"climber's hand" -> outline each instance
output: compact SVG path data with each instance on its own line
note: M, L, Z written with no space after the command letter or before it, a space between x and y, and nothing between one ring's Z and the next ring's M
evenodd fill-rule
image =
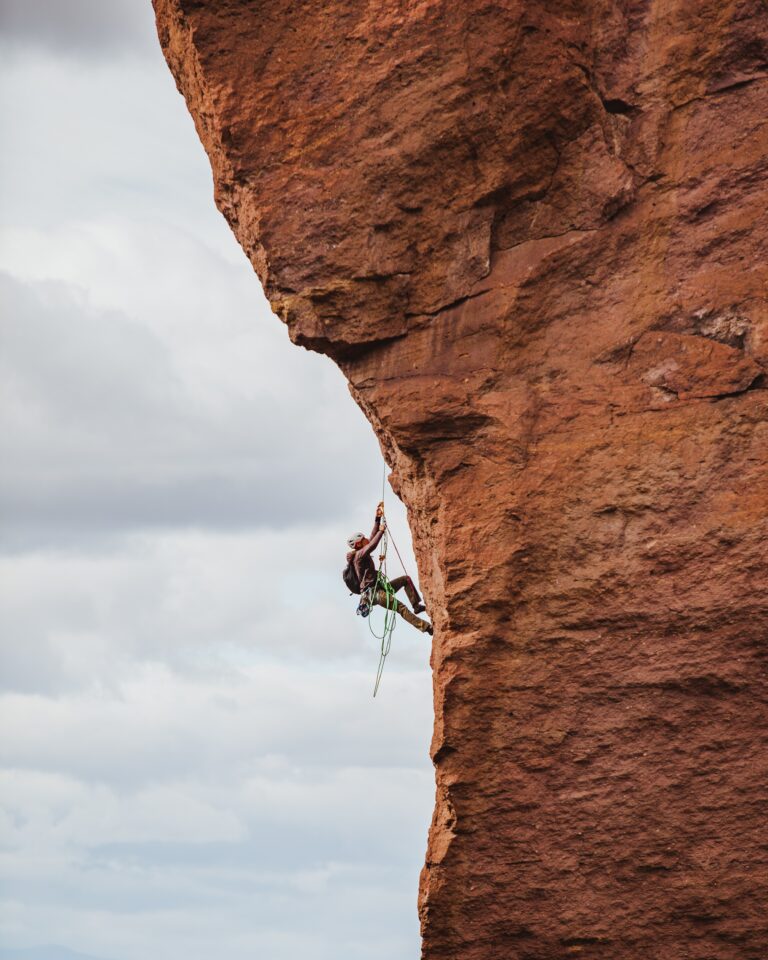
M383 518L384 514L384 503L383 501L378 504L376 512L376 518Z

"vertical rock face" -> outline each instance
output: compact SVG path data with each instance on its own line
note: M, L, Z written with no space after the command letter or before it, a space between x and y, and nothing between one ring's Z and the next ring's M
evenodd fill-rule
M768 956L767 723L768 302L766 298L768 138L768 11L761 0L462 0L270 0L155 0L160 39L213 165L217 199L295 342L326 353L342 367L394 466L393 483L409 508L422 582L436 626L433 655L437 797L420 897L425 957L434 960L568 957L761 960Z

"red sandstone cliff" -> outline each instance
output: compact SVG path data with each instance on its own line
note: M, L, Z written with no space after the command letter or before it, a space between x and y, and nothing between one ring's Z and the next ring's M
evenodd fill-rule
M160 40L213 164L217 200L295 341L328 354L341 366L394 465L393 483L408 507L423 585L436 625L433 652L437 799L419 900L428 960L545 960L568 957L763 960L768 956L767 718L768 302L766 295L768 136L768 7L758 0L386 0L376 4L357 0L155 0Z

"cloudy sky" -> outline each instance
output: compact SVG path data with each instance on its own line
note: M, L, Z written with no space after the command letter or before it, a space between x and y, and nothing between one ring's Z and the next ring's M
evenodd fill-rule
M426 638L399 625L379 698L370 698L378 651L339 579L349 529L367 528L382 485L379 447L331 362L294 348L270 311L247 261L214 207L208 163L157 46L149 0L2 0L0 54L0 281L2 308L0 391L1 594L0 959L11 960L144 960L148 957L243 960L417 960L419 947L415 900L434 790L427 750L431 731L431 691ZM401 553L408 540L404 517L387 493Z

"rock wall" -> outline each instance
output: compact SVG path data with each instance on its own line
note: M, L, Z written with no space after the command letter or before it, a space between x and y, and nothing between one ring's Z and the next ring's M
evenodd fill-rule
M420 897L424 957L434 960L546 960L566 957L763 960L768 956L767 725L768 299L768 7L759 0L270 0L155 0L160 40L211 159L217 199L295 342L327 354L341 366L393 465L393 485L408 506L422 583L436 626L433 652L437 797Z

